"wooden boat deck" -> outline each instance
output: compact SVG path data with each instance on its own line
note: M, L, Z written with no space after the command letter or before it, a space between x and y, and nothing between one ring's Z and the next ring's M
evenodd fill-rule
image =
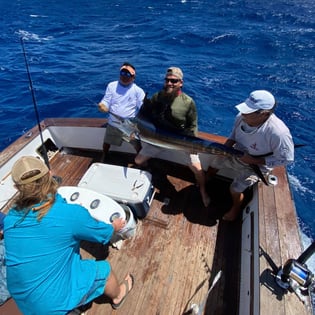
M135 276L135 286L121 309L116 311L112 310L108 299L102 297L95 300L89 307L88 315L108 314L140 315L185 315L191 303L206 302L204 315L221 315L237 314L239 295L240 268L241 218L231 223L214 219L229 209L231 202L228 191L229 182L219 177L211 178L208 183L208 190L213 202L210 209L204 209L191 172L185 167L169 164L159 160L152 159L149 165L153 176L152 181L157 190L149 212L145 218L138 221L136 234L134 238L125 241L120 250L107 246L86 242L82 242L82 256L109 260L118 278L122 279L128 271ZM275 170L279 183L276 187L259 184L259 217L260 223L259 240L261 248L260 263L260 315L271 313L279 315L297 315L310 314L294 294L284 292L275 284L272 267L279 267L289 258L295 258L301 254L295 211L292 205L290 190L284 185L286 173L282 167ZM56 154L51 160L52 173L63 178L62 186L76 185L91 164L99 159L99 152L86 152L75 150L65 150ZM0 315L20 315L11 299L0 308ZM126 156L121 160L113 151L106 162L127 166L132 160L132 156ZM206 299L207 293L215 275L222 269L222 277ZM170 199L169 205L165 204L165 197Z
M136 279L134 289L122 309L118 311L113 311L107 298L97 299L89 310L89 314L184 314L193 302L200 304L205 298L214 276L221 268L225 271L217 286L213 290L207 305L207 314L234 314L237 306L238 290L240 235L239 231L240 222L236 223L230 228L228 223L222 222L218 225L202 205L198 190L194 184L194 178L188 169L180 166L172 167L155 160L150 163L154 185L157 191L148 214L143 220L139 220L135 237L125 242L120 250L86 242L82 243L82 256L87 257L94 257L98 259L109 259L119 279L122 279L127 272L131 272ZM51 164L53 172L64 179L62 185L76 185L81 177L75 174L68 176L72 162L76 161L76 165L81 165L75 171L84 173L93 161L89 156L85 158L72 155L59 155L53 159ZM229 198L219 193L217 188L215 194L222 196L221 200L214 198L221 207L229 208L230 202ZM114 154L108 162L119 161L119 157ZM132 159L126 159L119 164L126 166ZM221 182L221 186L227 188L229 182ZM170 203L165 205L164 199L169 197ZM54 165L58 165L58 170L55 171ZM216 236L220 236L219 243ZM227 255L232 258L227 260Z

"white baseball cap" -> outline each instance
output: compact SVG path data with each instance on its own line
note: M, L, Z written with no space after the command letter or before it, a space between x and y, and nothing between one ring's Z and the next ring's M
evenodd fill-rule
M243 114L249 114L262 109L269 110L273 108L275 104L275 99L273 95L269 92L265 90L257 90L252 92L251 92L249 96L244 102L239 104L239 105L234 106Z

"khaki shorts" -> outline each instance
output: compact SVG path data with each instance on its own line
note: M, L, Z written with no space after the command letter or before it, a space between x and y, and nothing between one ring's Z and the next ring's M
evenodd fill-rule
M104 143L114 145L120 146L122 144L123 138L123 132L121 131L117 128L113 126L108 124L106 128L106 131L104 139Z
M249 165L245 164L238 160L238 158L234 156L229 157L217 155L212 157L209 161L209 166L216 169L231 169L237 173L237 174L233 181L231 185L231 189L236 192L243 192L247 188L259 181L259 177L258 176Z

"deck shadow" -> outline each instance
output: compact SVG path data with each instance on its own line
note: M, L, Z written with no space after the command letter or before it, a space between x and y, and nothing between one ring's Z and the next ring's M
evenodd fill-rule
M268 253L260 246L259 251L259 256L264 258L270 267L266 268L260 275L260 284L266 287L272 294L276 296L277 300L281 301L284 297L284 295L288 293L288 291L282 288L276 283L276 279L278 272L280 268L281 267L277 266Z
M162 190L155 198L160 198L161 202L166 197L170 197L170 203L162 208L163 213L168 214L176 214L183 213L184 215L190 222L209 226L213 226L230 208L232 204L231 197L229 191L230 181L218 176L214 176L206 183L206 188L211 200L210 206L206 207L203 204L199 190L197 186L193 184L189 185L178 191L173 187L166 177L162 180L164 180L163 184L160 183ZM160 181L162 177L160 174Z
M242 226L241 213L235 221L230 222L219 219L230 209L232 202L231 197L229 192L229 188L231 181L224 179L214 177L209 183L209 192L211 197L213 197L213 212L210 214L219 220L216 243L211 276L209 280L209 288L210 288L214 277L221 269L222 275L220 279L209 295L207 300L205 312L206 315L232 315L237 314L239 307L239 293L240 271L241 241L241 230ZM244 201L242 207L243 209L252 198L253 193L251 187L244 192Z
M209 289L211 285L214 277L219 271L222 271L222 276L208 297L204 314L209 315L232 315L237 314L239 299L240 264L241 234L241 221L239 218L232 222L228 222L221 220L219 222L214 256L211 277L209 281Z
M85 250L85 251L91 255L97 260L106 260L109 254L109 248L110 244L108 244L104 245L100 243L96 243L88 241L81 241L80 245L81 249Z

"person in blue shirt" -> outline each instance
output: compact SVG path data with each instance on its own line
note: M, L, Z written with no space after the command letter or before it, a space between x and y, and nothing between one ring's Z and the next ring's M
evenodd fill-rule
M95 220L84 207L76 204L68 204L57 192L58 184L51 175L47 166L37 157L25 156L17 160L12 169L11 175L18 193L13 206L9 211L4 221L4 230L7 272L7 281L8 289L20 310L24 315L55 314L66 314L77 307L87 304L100 295L104 294L112 299L112 306L115 310L120 307L133 286L133 275L127 274L124 280L120 285L108 261L97 261L93 259L82 259L80 255L80 241L85 240L104 244L108 243L114 232L123 228L126 224L124 220L120 218L109 224Z

